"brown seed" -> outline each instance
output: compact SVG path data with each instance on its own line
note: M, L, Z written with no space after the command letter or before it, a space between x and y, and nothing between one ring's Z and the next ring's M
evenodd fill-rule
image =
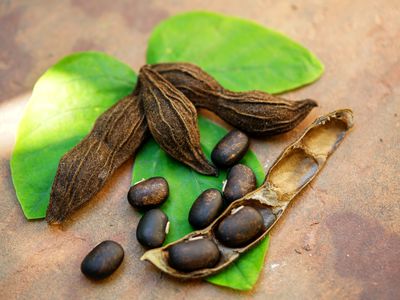
M200 269L206 268L210 268L216 265L219 261L220 253L215 243L210 240L204 238L202 239L187 241L176 244L169 248L169 262L171 266L178 270L185 272L191 272Z
M228 216L219 224L216 232L216 236L220 242L229 247L235 248L244 246L252 241L262 233L263 225L264 221L262 215L254 208L249 206L245 206L237 209L238 211Z
M140 145L147 135L147 126L142 106L134 94L124 98L118 102L101 115L96 121L92 130L82 141L63 156L60 161L52 187L49 206L47 210L46 217L47 222L52 223L60 223L72 212L89 200L100 191L108 179L115 171L120 166L128 159L133 156Z
M138 209L148 209L153 208L164 203L167 198L169 194L169 189L168 182L162 177L153 177L146 180L137 183L131 187L128 193L128 200L130 204L134 207Z
M158 209L151 209L144 214L140 220L137 227L136 233L136 237L140 244L144 246L149 248L153 248L160 247L163 243L165 239L166 235L166 230L168 222L168 218L166 214L162 210Z
M229 204L235 200L241 198L250 192L256 189L257 186L256 179L254 172L248 167L242 164L238 164L233 167L229 171L223 194L227 204Z
M223 207L223 201L221 193L215 189L209 189L200 194L200 195L195 201L190 209L188 221L195 229L201 229L206 227L211 224L221 211Z
M120 265L124 257L124 251L121 245L113 241L104 241L97 245L94 249L90 251L84 259L81 264L81 270L83 274L92 279L101 279L106 277L112 274Z
M259 91L237 92L233 92L223 88L219 83L203 70L193 64L185 63L170 63L166 64L156 64L151 67L158 72L188 97L196 106L205 108L210 110L235 127L251 135L260 135L265 136L278 134L289 131L299 124L317 104L314 100L307 99L298 101L292 101L263 92Z
M140 91L140 96L143 103L148 125L153 137L163 150L176 159L189 166L199 173L209 175L217 175L218 171L212 164L208 162L200 146L200 137L197 122L197 113L195 108L191 102L183 94L156 72L145 65L140 71L139 78Z
M232 130L220 140L213 150L211 156L212 160L217 167L225 168L230 167L239 162L243 157L246 153L249 147L249 139L246 134L238 130Z

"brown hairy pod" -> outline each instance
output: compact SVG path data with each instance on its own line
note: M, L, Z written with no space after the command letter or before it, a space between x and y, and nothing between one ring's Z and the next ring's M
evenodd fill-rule
M139 75L139 82L140 98L143 103L147 121L150 130L153 137L162 149L177 160L189 166L196 171L202 174L209 175L217 175L218 171L206 158L200 146L200 136L197 123L197 113L195 107L187 98L187 97L159 74L147 66L141 68Z
M260 91L235 92L225 89L214 79L208 74L200 68L190 63L165 63L152 65L152 68L158 72L191 100L195 106L205 108L214 112L224 120L239 129L251 135L260 136L266 136L280 134L291 130L299 124L317 104L314 100L308 99L296 101L292 101Z
M133 156L147 134L148 130L142 106L136 95L132 94L124 98L115 104L100 116L96 121L92 130L82 141L63 156L60 161L52 187L49 206L46 215L46 219L48 223L61 223L70 213L78 208L97 194L117 168L123 164L126 160Z

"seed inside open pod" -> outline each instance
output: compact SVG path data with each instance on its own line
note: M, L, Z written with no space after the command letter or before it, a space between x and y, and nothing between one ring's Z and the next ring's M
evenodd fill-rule
M172 266L178 270L185 272L189 272L205 268L210 268L216 265L219 259L220 255L218 248L215 243L208 239L204 238L190 240L180 243L176 244L168 249L169 257L169 262Z
M229 247L235 248L243 246L252 241L262 233L264 222L263 216L254 208L250 206L241 206L236 209L229 215L219 223L215 233L218 240L223 244Z

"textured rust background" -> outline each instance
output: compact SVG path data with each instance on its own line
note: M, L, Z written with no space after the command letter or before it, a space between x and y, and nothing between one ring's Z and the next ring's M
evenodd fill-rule
M198 299L229 298L282 299L400 299L400 180L400 2L396 0L262 1L161 1L144 0L140 1L87 1L81 0L59 1L16 1L0 0L0 299L81 298ZM291 98L313 97L321 104L295 131L272 139L253 141L253 147L267 168L277 156L316 116L337 108L350 107L355 111L356 126L318 177L296 200L283 220L272 232L271 246L259 282L251 292L239 293L199 281L183 283L163 275L138 259L143 251L135 240L134 232L139 218L124 199L129 185L132 161L126 163L90 205L75 215L63 229L49 227L42 221L26 222L18 204L10 177L9 160L14 141L17 125L34 83L44 71L62 57L74 51L87 50L100 50L115 56L137 70L144 62L147 39L154 25L170 15L193 9L205 9L248 18L287 34L316 53L326 66L326 72L317 83L287 94ZM100 284L89 281L80 274L79 267L82 257L96 244L103 239L113 239L122 243L126 251L126 258L121 268L111 278Z

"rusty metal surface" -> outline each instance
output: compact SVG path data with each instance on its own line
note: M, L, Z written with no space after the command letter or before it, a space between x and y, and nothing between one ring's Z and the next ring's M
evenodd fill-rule
M80 299L120 298L155 299L222 299L226 298L285 299L400 299L400 292L400 76L400 1L343 1L251 1L150 1L85 1L81 0L59 1L4 1L0 3L0 295L4 299ZM292 98L310 97L319 100L320 106L293 132L266 140L253 141L252 146L267 169L282 150L317 116L337 108L350 107L355 111L355 127L318 177L297 199L271 234L271 246L259 281L251 292L241 293L211 285L201 281L182 282L163 275L150 265L138 260L144 251L135 240L135 230L138 218L125 199L130 180L131 160L123 166L91 204L74 215L72 220L62 229L47 226L43 221L26 221L17 201L10 176L9 161L17 126L35 80L50 66L65 55L77 50L100 50L115 56L137 70L144 62L146 42L153 26L162 19L174 14L193 9L205 9L248 18L287 34L315 52L326 65L325 74L318 82L288 94ZM126 251L126 257L120 269L103 283L93 283L80 274L79 265L86 252L103 239L113 239L122 243Z

